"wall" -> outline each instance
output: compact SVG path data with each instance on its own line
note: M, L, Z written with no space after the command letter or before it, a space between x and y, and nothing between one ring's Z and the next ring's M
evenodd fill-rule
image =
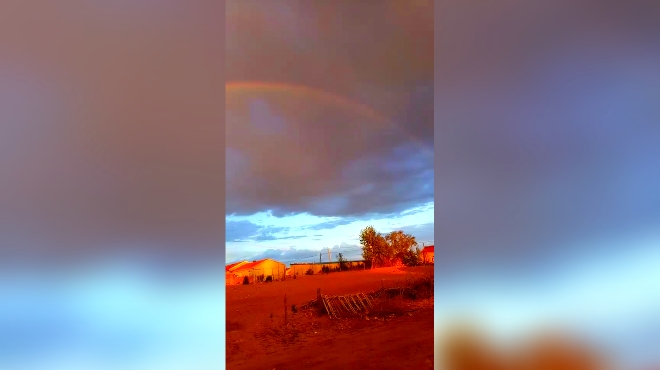
M232 273L226 273L226 285L233 285L242 284L242 278Z

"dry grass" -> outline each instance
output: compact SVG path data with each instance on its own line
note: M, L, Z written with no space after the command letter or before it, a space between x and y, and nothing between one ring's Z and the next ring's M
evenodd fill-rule
M409 315L414 311L418 309L433 306L434 284L433 276L431 276L412 279L407 279L403 284L395 286L385 287L369 294L371 296L373 307L367 315L367 317L393 317Z
M409 279L393 286L384 286L377 290L367 294L373 306L366 314L354 315L357 317L369 319L376 318L380 319L398 317L408 315L419 309L433 307L434 283L433 276L429 275L421 278ZM299 307L300 309L309 314L315 313L318 314L318 306L316 300L313 300ZM322 309L321 315L326 314Z

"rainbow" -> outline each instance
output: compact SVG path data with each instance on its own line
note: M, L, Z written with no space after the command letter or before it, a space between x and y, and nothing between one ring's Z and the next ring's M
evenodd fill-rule
M340 95L319 89L307 86L286 83L251 81L236 81L226 83L226 92L228 96L237 94L248 93L267 93L282 94L292 96L300 95L326 103L344 108L379 122L387 122L388 120L385 116L366 104L357 101Z
M397 129L401 132L405 132L391 120L368 105L352 99L330 92L308 86L276 82L248 81L233 81L226 83L226 92L227 98L242 94L278 94L290 96L302 96L352 111L379 124ZM409 135L406 135L413 141L418 143L423 152L433 157L433 150Z

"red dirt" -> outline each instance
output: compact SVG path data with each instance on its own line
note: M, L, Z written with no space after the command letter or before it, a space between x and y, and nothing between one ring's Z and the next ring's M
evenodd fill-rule
M227 369L278 369L309 368L320 369L331 368L402 369L430 369L433 363L433 312L432 303L403 317L371 320L357 319L330 320L327 316L319 317L309 310L300 310L295 314L289 310L286 325L284 319L284 297L286 293L288 306L295 305L299 307L316 298L316 289L320 288L322 294L334 295L373 291L384 285L389 287L412 277L429 276L432 272L432 266L413 268L385 268L362 271L353 271L301 277L278 282L233 286L227 286Z

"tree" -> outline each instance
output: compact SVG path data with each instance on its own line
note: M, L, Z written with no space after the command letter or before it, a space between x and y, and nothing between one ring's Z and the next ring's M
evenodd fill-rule
M412 267L417 266L421 264L421 251L418 247L410 249L403 253L401 261L402 261L404 265Z
M360 242L362 246L362 257L366 260L371 261L371 268L375 268L376 263L382 264L388 256L388 251L389 247L388 244L383 236L375 230L373 226L368 226L360 232Z
M416 248L414 252L412 248L418 245L414 236L407 234L400 230L398 231L393 231L386 235L385 238L389 246L389 256L392 262L396 260L401 260L404 264L409 265L408 263L414 263L416 266L415 257L419 257L419 252Z
M342 253L338 253L337 257L338 259L339 265L339 269L340 271L345 270L346 261Z

